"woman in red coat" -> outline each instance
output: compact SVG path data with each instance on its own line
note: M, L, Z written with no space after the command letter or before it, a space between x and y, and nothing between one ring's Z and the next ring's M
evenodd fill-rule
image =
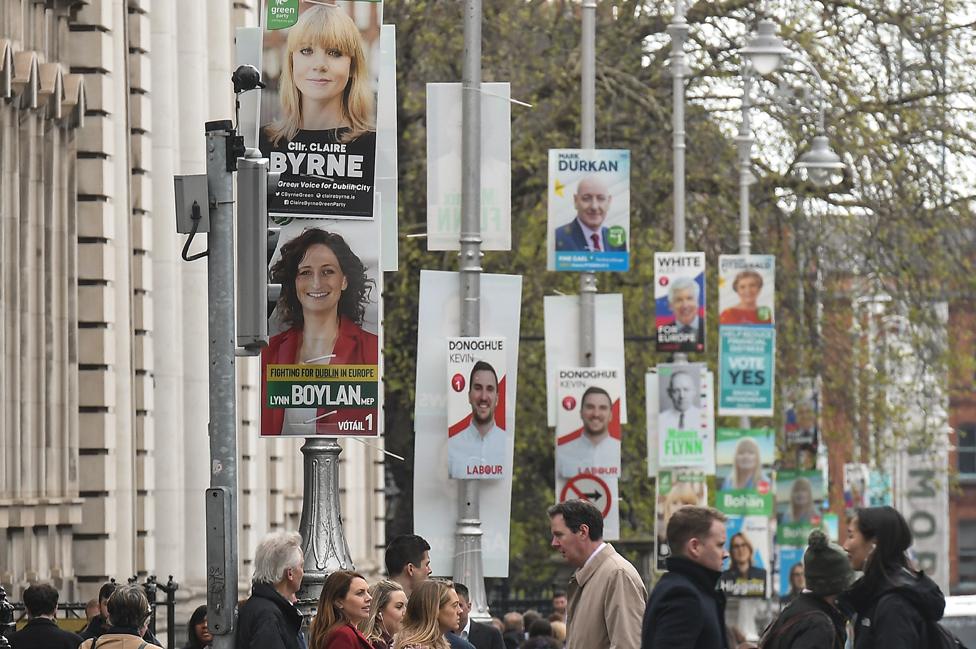
M309 649L373 649L356 625L369 618L371 597L366 580L360 574L350 571L338 571L329 575L324 582L317 608L317 613L310 626L310 634Z
M365 266L340 235L317 228L311 228L282 246L280 259L270 268L271 282L281 284L281 294L276 307L276 316L290 328L271 338L262 353L262 377L266 376L268 365L377 365L379 353L378 337L361 327L374 282L367 277ZM338 416L313 408L272 408L268 406L267 381L262 379L262 435L296 434L301 435L336 434L338 419L361 421L371 409L344 408Z

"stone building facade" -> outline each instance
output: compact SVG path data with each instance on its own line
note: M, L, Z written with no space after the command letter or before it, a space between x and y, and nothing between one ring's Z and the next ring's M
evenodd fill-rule
M234 29L257 26L260 0L0 0L0 471L0 581L15 599L32 580L56 583L64 600L87 600L106 579L152 574L179 580L182 600L201 601L205 584L204 490L209 486L206 259L187 264L179 256L185 239L175 229L173 175L205 173L204 121L233 117ZM254 549L262 534L277 528L297 529L302 501L302 459L299 440L259 440L258 367L257 359L238 359L239 519L242 588L246 588ZM346 535L357 567L370 574L379 571L384 543L383 462L376 449L345 442L340 471Z

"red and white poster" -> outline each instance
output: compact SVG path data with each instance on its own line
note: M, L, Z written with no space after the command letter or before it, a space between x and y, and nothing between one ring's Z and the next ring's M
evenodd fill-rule
M448 447L449 477L453 479L500 479L511 473L511 466L507 461L508 433L506 429L506 351L504 338L452 338L447 339L447 369Z

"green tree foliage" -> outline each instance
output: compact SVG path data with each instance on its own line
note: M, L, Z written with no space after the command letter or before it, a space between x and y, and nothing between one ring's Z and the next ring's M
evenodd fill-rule
M973 295L972 221L963 165L972 162L971 26L951 27L959 8L950 0L924 12L905 0L897 11L888 0L784 2L767 7L796 51L809 58L824 76L827 134L850 166L843 188L827 194L790 173L817 120L804 106L817 101L819 89L799 67L790 66L760 84L752 204L752 249L779 259L777 315L780 385L798 376L824 376L825 383L851 381L845 373L831 374L819 308L830 303L836 290L862 294L884 290L915 317L930 299ZM511 82L512 96L533 106L512 106L512 252L486 252L484 270L523 275L515 473L512 502L511 575L515 587L543 585L552 577L546 509L553 501L553 439L546 425L542 303L544 295L578 292L577 274L545 272L547 151L579 146L580 4L559 0L483 0L483 80ZM631 271L599 276L599 290L624 295L629 422L624 431L624 470L620 481L622 537L649 540L653 532L653 484L646 476L643 377L646 368L669 359L653 352L653 252L671 250L672 82L666 67L670 42L665 31L673 10L667 3L622 1L598 3L596 146L631 149ZM385 278L386 446L409 460L391 464L391 477L402 495L387 527L391 534L412 530L413 413L419 270L457 268L456 253L428 253L423 239L404 236L425 231L426 132L425 113L425 83L461 80L463 3L421 0L386 0L385 21L397 26L400 223L400 271ZM713 269L719 254L737 252L738 176L734 136L741 90L738 54L757 18L755 1L729 0L696 3L688 10L690 75L687 88L687 250L704 250ZM717 322L714 269L708 276L709 321ZM716 335L712 326L704 360L715 368Z

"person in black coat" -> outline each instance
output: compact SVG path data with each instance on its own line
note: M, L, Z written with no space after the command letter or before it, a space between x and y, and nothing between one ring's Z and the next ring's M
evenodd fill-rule
M688 505L673 513L667 526L666 539L674 555L665 560L668 571L655 586L646 607L643 620L641 644L642 649L672 649L679 648L712 649L728 649L724 620L725 596L717 588L723 562L727 555L725 548L726 540L725 515L715 509Z
M301 548L301 537L298 533L278 532L266 536L258 546L254 563L255 568L251 596L240 606L235 639L235 649L307 649L301 632L303 617L293 603L302 581L304 557Z
M843 596L843 601L849 605L857 615L854 621L854 649L912 649L929 646L929 628L943 616L946 598L936 584L922 572L914 572L905 553L912 544L912 534L906 521L895 508L885 506L858 509L848 527L848 535L844 545L854 570L860 570L865 573Z
M492 626L480 623L470 618L472 607L469 590L465 585L459 582L454 582L454 588L458 595L460 604L460 628L457 634L466 639L476 649L506 649L501 632Z
M761 649L843 649L846 641L846 617L836 606L837 596L853 583L855 576L844 548L829 542L824 532L818 529L811 532L808 538L808 547L804 555L803 566L806 577L806 588L791 601L763 634L760 644Z
M60 629L55 622L59 593L54 587L47 584L35 584L24 590L23 599L29 618L27 625L10 637L10 646L14 649L77 649L83 640L79 635Z

